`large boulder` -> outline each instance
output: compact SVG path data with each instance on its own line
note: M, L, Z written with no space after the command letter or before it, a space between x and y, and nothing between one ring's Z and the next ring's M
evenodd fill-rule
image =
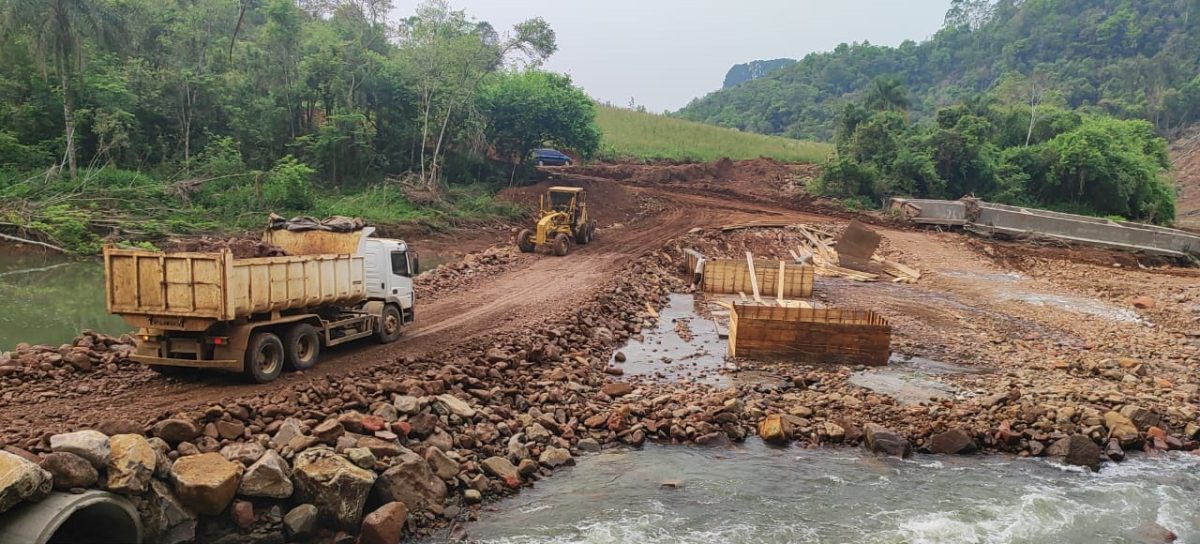
M161 544L180 544L194 541L198 521L196 515L187 509L165 483L157 480L152 480L147 495L133 498L149 541Z
M313 504L317 509L321 518L341 528L352 529L358 526L367 497L376 479L375 472L362 469L328 447L315 447L298 454L294 463L293 475L300 499Z
M246 470L238 489L238 493L245 496L284 499L292 495L294 488L291 478L291 470L285 459L274 450L268 450Z
M139 494L146 491L158 463L158 456L154 448L144 436L136 434L115 435L110 439L111 455L108 465L107 490L127 494Z
M1110 411L1104 414L1105 427L1109 430L1109 438L1116 438L1123 447L1128 447L1135 446L1140 441L1140 437L1138 429L1134 424L1131 419L1120 413L1115 411Z
M99 476L98 472L92 464L83 458L75 454L66 452L54 452L47 455L41 462L41 467L50 473L53 478L53 487L58 490L69 490L73 488L87 488L96 484Z
M288 511L283 520L283 523L286 536L297 539L303 539L315 533L319 514L318 508L312 504L302 504Z
M481 463L485 473L502 480L510 487L516 487L520 485L521 479L517 467L513 466L509 460L503 457L495 456L486 459Z
M906 438L893 431L875 423L868 423L864 428L864 444L870 451L896 457L905 458L912 456L912 445Z
M432 505L441 505L448 492L444 482L435 474L425 459L413 452L408 452L393 460L394 465L381 474L374 486L374 493L379 502L401 501L412 511L424 510Z
M786 422L779 414L771 414L759 422L758 427L758 434L763 441L772 444L786 446L790 440L790 423Z
M97 469L103 468L108 464L110 452L109 437L98 431L89 429L69 433L57 434L50 437L51 452L65 452L77 455L87 460Z
M538 462L543 465L552 468L564 465L574 465L574 460L569 450L552 446L548 446L539 457Z
M279 428L272 439L277 448L283 448L293 439L304 434L301 421L293 418L286 418Z
M151 428L151 433L155 436L161 438L171 445L176 445L181 442L193 440L199 436L200 432L196 425L190 421L179 419L167 419L155 423Z
M438 403L446 409L450 413L458 416L464 419L469 419L473 418L476 411L465 402L450 394L443 394L436 397Z
M942 433L936 434L931 437L928 446L929 452L937 454L969 454L977 451L977 446L971 435L963 429L959 428L954 428Z
M1122 407L1119 413L1127 418L1140 430L1145 430L1152 427L1161 425L1161 416L1155 412L1140 406L1130 404Z
M174 484L175 492L182 502L198 514L207 515L218 515L229 505L238 489L243 467L240 463L231 462L216 452L211 452L182 458L174 463L171 472L171 478Z
M1080 434L1075 434L1052 443L1047 450L1047 455L1053 457L1061 457L1066 464L1088 467L1093 471L1098 471L1100 467L1101 448L1086 435Z
M0 513L6 511L22 501L37 501L46 497L52 489L53 479L51 474L34 463L20 456L0 450Z
M361 527L358 544L398 544L403 536L409 510L403 502L389 502L368 515L364 519Z
M460 468L458 462L452 459L447 455L438 447L429 447L425 452L424 457L430 467L439 478L446 479L454 478L459 472Z

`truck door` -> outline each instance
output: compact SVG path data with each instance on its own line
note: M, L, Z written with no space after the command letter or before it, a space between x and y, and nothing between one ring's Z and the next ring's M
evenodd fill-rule
M415 303L415 294L412 288L412 282L411 278L419 272L419 264L416 259L416 255L408 251L392 251L390 254L392 275L389 279L389 297L395 297L400 303L405 324L411 322L413 318L413 310Z

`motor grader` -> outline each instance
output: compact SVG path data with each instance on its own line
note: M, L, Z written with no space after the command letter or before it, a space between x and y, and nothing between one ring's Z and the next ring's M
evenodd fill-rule
M589 219L586 201L586 190L575 187L553 186L539 199L539 214L535 229L524 229L518 234L517 245L521 252L529 253L540 247L549 247L556 256L564 256L568 253L571 242L581 245L589 243L595 237L595 222Z

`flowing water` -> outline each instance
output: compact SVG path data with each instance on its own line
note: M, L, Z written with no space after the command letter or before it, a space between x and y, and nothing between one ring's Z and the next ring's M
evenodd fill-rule
M470 539L497 544L635 543L1080 543L1084 544L1138 542L1137 527L1153 521L1178 533L1179 543L1200 542L1200 508L1195 507L1200 485L1200 457L1188 455L1133 459L1095 473L1064 467L1046 460L991 456L918 456L909 460L877 458L857 449L802 450L773 448L756 441L729 450L650 445L642 450L591 455L515 497L506 499L467 527Z
M129 332L131 328L120 318L107 313L103 290L103 265L99 259L73 259L54 254L38 254L19 255L7 254L0 250L0 351L10 350L19 343L58 345L72 340L81 330L88 329L113 335Z

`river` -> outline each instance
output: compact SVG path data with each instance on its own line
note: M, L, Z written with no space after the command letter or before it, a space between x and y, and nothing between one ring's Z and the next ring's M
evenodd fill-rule
M873 457L858 449L805 450L772 448L756 440L731 450L649 445L643 449L586 456L573 466L502 502L467 527L470 539L496 544L639 543L1078 543L1084 544L1138 542L1134 529L1151 520L1178 533L1179 543L1200 542L1200 510L1194 505L1200 488L1200 457L1189 455L1133 459L1095 473L1064 467L1043 459L1023 459L1001 456L919 456L905 461ZM678 483L677 489L661 485L663 481Z
M103 265L98 259L74 259L55 254L10 254L0 249L0 351L10 350L19 343L58 345L71 341L83 329L90 329L109 334L129 333L130 328L122 319L107 313L103 290Z

